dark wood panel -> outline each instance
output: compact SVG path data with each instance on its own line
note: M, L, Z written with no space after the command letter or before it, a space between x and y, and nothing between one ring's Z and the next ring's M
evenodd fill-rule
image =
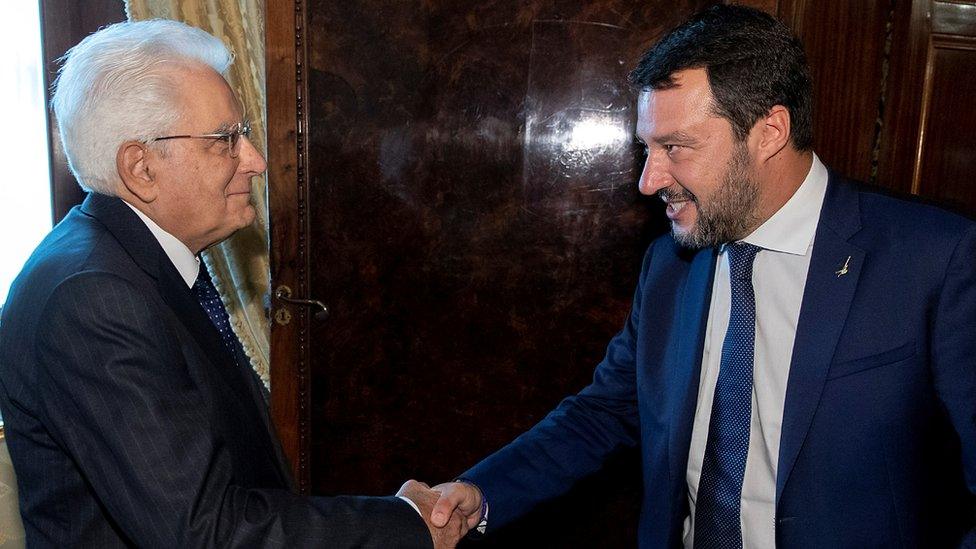
M742 5L751 7L765 11L773 15L777 15L779 12L780 0L730 0L723 3L729 4Z
M118 0L87 0L83 3L72 0L40 0L43 48L45 95L46 103L50 105L50 91L58 70L57 60L86 36L106 25L125 20L124 3ZM70 171L61 146L54 117L49 114L48 126L53 218L55 223L61 220L74 205L81 203L84 195Z
M972 107L976 92L976 38L934 36L929 59L929 76L926 80L919 156L913 191L923 196L943 201L971 215L976 215L976 186L973 181L976 170L976 108Z
M930 0L897 1L892 23L892 39L884 107L881 114L882 130L879 141L877 183L905 193L911 192L917 156L922 102L921 92L923 88L930 30L929 24Z
M895 0L783 0L780 4L779 15L803 41L806 49L815 90L814 113L814 149L827 165L843 174L865 181L873 179L873 154L877 133L877 123L884 79L883 72L888 23L893 16Z
M391 493L409 475L432 481L446 481L535 423L565 396L582 388L628 312L643 250L651 237L665 229L658 201L640 198L635 187L641 157L633 141L634 97L625 82L626 74L650 43L705 2L563 1L322 2L308 3L308 148L309 290L333 309L328 322L310 325L310 465L312 493ZM485 546L634 546L640 486L636 451L620 455L605 472L488 542Z
M973 145L957 123L972 120L975 104L971 101L957 101L959 89L971 89L972 72L954 72L959 80L945 77L953 65L966 66L966 61L947 51L966 47L966 35L976 38L976 3L971 0L938 1L915 0L900 4L894 22L888 92L880 141L879 182L898 190L940 200L946 199L972 212L967 205L969 191L958 180L971 180L976 173L966 159L970 154L962 150ZM955 152L952 157L939 152L938 146L946 145ZM959 185L952 191L936 186ZM930 137L939 141L938 145L932 145ZM940 142L950 138L951 143Z

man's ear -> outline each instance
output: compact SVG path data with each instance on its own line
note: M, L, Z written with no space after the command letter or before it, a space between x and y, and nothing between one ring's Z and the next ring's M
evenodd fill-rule
M145 144L137 141L126 141L119 147L116 160L117 170L123 184L129 192L143 202L148 203L153 202L158 194L158 188L149 165L149 150Z
M781 105L775 105L769 111L767 115L758 121L760 131L758 149L758 161L764 162L777 154L789 144L791 133L791 123L790 114L787 108Z

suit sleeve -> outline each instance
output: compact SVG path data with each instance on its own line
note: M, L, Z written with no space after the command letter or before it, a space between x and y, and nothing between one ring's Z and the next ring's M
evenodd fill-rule
M932 371L936 390L959 437L964 475L970 493L976 495L976 226L970 226L957 246L949 262L943 287L938 303L932 329ZM967 534L963 543L964 547L976 547L976 529Z
M232 458L222 444L203 393L188 368L168 310L119 276L101 273L81 273L61 284L45 305L35 343L38 360L38 388L45 423L53 438L71 455L114 523L134 545L144 547L429 547L433 544L425 524L408 504L396 498L362 497L305 498L284 490L251 489L234 483Z
M576 481L599 470L610 453L622 447L635 446L639 441L639 422L636 389L636 350L645 280L653 246L647 252L630 314L622 330L610 341L604 358L596 368L592 383L576 395L564 399L559 406L528 431L460 476L478 485L490 503L488 531L495 530L527 512L540 503L567 492Z

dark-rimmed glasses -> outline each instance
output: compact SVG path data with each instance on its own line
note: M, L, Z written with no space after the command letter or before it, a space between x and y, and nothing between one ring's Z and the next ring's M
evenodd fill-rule
M224 131L209 134L191 135L178 135L158 137L146 141L151 142L175 139L193 138L202 139L217 139L226 141L231 158L238 158L240 151L241 136L250 138L251 130L250 120L245 120Z

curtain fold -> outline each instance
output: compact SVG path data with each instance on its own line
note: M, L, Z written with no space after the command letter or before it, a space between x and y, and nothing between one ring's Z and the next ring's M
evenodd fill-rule
M252 201L257 211L256 223L204 252L204 260L210 268L215 284L223 299L233 326L254 368L266 385L270 387L269 368L270 327L266 305L269 301L270 277L267 189L266 179L263 175L252 180ZM228 81L243 104L246 116L251 120L253 129L251 140L260 151L266 151L264 0L126 0L126 13L131 21L158 18L179 20L207 31L222 40L233 52L235 59L227 75Z
M26 543L24 530L19 512L16 478L3 435L2 422L0 422L0 549L22 549Z

